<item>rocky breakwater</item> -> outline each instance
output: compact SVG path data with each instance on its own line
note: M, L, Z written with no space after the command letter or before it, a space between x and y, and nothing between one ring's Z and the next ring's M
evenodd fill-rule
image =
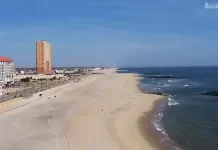
M201 95L214 96L218 96L218 90L214 91L211 91L202 93Z
M168 94L160 92L145 92L143 93L150 94L159 95L166 96L170 96Z

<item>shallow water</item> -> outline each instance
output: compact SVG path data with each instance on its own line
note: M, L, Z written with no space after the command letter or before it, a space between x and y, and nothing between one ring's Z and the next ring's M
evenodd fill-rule
M143 78L140 83L139 87L145 91L154 92L162 92L171 95L168 97L167 104L161 112L154 116L152 124L158 132L162 133L165 138L159 142L167 142L173 144L170 146L176 150L175 146L185 150L218 150L218 116L217 118L218 110L218 97L208 96L204 96L200 94L208 91L218 90L218 67L187 67L173 68L169 68L124 68L130 72L139 73ZM149 78L157 75L171 76L174 78Z

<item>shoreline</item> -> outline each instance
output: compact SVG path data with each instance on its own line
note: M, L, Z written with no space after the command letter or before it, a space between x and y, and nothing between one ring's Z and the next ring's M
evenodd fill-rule
M159 115L159 114L163 114L163 110L164 110L167 104L166 103L168 102L167 97L169 96L165 95L161 95L162 97L153 102L153 105L150 111L144 113L144 114L139 120L139 128L144 136L146 140L148 140L152 146L158 150L175 150L179 147L169 138L168 134L166 135L157 130L153 124L150 122L152 122L156 119L153 119ZM138 76L139 78L137 86L140 91L141 92L145 94L152 95L158 95L156 94L148 93L144 91L143 90L140 86L140 79L141 81L142 77ZM162 127L164 131L165 132L166 132L163 126L162 121L162 117L160 121L161 128ZM167 141L161 142L162 140L166 138L166 137L168 138ZM151 137L147 137L147 135L149 136Z
M168 96L161 95L161 98L160 98L153 102L153 105L149 112L144 112L144 115L139 118L138 126L145 139L150 143L152 147L158 150L163 150L164 148L160 143L160 138L158 138L157 132L158 132L151 123L152 119L155 115L160 112L159 107L160 109L160 105L164 103L165 99ZM144 77L140 77L140 75L136 73L134 73L138 78L137 82L138 82L137 86L140 92L147 95L157 95L155 94L149 94L144 91L143 90L140 86L140 83L143 78Z
M120 108L121 109L125 111L123 112L113 112L114 114L113 118L115 123L114 127L115 126L117 126L117 128L118 134L113 137L114 138L118 141L123 149L128 150L135 149L137 146L137 149L158 150L162 150L162 149L150 130L150 115L152 115L157 103L162 102L162 101L165 97L166 96L162 96L153 94L147 94L143 92L141 88L138 86L140 82L141 78L137 74L133 73L127 73L132 76L135 85L131 85L136 87L133 88L137 91L133 92L138 94L135 95L140 95L136 98L127 105ZM133 122L132 125L125 125L119 120L123 119L123 123L124 122L128 119L128 123ZM119 123L124 125L123 128L127 128L125 129L119 128L118 125ZM122 134L121 132L126 132L130 131L135 133ZM133 143L129 143L132 141L130 140L135 140L139 144ZM125 135L125 140L121 138L118 137L124 137ZM143 100L145 99L149 100L147 101ZM133 136L131 137L127 137L129 136ZM136 139L131 138L133 137ZM118 73L121 74L123 73Z
M157 109L161 102L162 104L164 100L164 98L161 98L157 100L153 103L153 106L149 112L145 112L139 119L139 128L144 137L147 141L149 141L153 148L157 149L158 150L163 150L163 148L161 144L160 143L160 138L158 138L158 135L156 135L158 131L157 131L151 123L152 119L152 117L158 113L159 111Z

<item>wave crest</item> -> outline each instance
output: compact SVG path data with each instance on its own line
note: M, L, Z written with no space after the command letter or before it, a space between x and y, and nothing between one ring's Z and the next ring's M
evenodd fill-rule
M174 99L170 97L168 99L168 106L180 105L179 104L175 99Z

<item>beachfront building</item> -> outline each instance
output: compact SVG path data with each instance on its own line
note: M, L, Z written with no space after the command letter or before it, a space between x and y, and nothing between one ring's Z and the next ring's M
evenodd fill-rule
M0 86L0 99L3 95L3 89L1 85Z
M39 74L52 74L52 70L51 53L51 44L44 40L36 42L36 73Z
M6 57L1 57L0 55L0 84L4 84L2 85L14 83L14 64L12 60Z
M55 74L64 74L64 70L60 70L56 69L54 70Z

